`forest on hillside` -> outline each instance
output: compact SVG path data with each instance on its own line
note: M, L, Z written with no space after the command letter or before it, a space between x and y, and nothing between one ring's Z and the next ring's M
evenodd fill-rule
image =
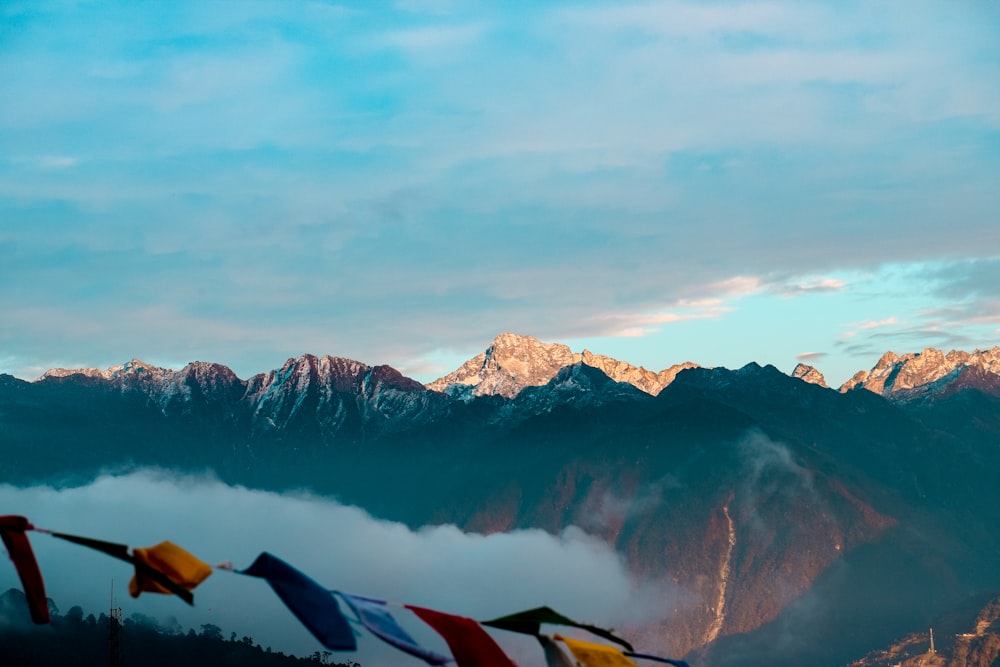
M105 614L86 614L80 606L74 606L62 615L54 605L50 605L52 621L49 625L32 625L23 594L14 588L0 596L0 665L15 667L92 667L108 665L156 667L314 667L321 665L332 667L362 667L356 661L336 662L329 651L316 652L306 657L291 656L260 645L250 636L239 637L232 631L226 639L223 629L211 623L187 630L176 624L164 624L152 617L137 612L120 621Z

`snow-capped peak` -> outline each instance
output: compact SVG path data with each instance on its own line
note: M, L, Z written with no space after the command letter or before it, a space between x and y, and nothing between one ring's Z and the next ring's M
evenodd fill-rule
M923 393L924 388L931 387L964 369L974 369L990 375L1000 375L1000 346L971 352L955 350L946 353L934 348L927 348L921 352L899 355L888 351L870 371L860 371L840 387L841 393L861 387L882 395L904 397Z
M497 395L511 398L527 387L545 385L555 377L562 368L580 363L599 369L615 381L628 383L649 394L658 394L681 370L698 366L689 362L672 366L657 373L607 356L592 354L589 349L577 354L564 344L542 342L531 336L523 336L508 332L499 335L485 351L466 362L457 370L426 385L430 389L464 396Z

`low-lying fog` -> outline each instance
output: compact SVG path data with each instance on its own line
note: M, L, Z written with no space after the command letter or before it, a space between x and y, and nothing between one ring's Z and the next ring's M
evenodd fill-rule
M261 551L271 552L331 589L428 607L483 620L545 604L577 620L617 628L655 618L674 605L676 592L661 584L635 581L612 548L574 527L557 536L533 529L486 536L464 532L453 525L430 526L414 531L404 525L372 517L364 510L306 493L280 494L229 486L210 477L178 476L153 469L102 477L85 486L62 489L0 485L0 514L23 514L38 527L141 547L170 540L212 565L230 560L237 569L246 568ZM196 590L193 609L174 597L144 594L137 600L126 595L132 567L98 552L33 531L30 535L48 591L63 613L75 604L90 613L108 612L112 579L125 617L138 612L164 621L173 616L185 630L209 623L221 626L224 635L249 635L262 646L302 655L322 649L276 597L264 580L218 570ZM383 645L377 638L362 630L357 654L334 654L334 660L350 658L367 667L423 663ZM544 664L535 641L497 630L491 633L520 664ZM407 630L431 647L447 652L444 642L404 608L394 613ZM0 562L0 592L20 585L11 562Z

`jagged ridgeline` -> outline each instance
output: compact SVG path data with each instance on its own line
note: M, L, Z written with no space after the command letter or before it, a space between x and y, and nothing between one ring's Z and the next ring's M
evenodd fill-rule
M735 371L683 363L658 372L528 337L505 334L455 372L425 386L392 369L329 356L291 358L282 368L242 380L222 365L197 362L175 372L134 361L105 371L51 371L34 383L0 376L0 481L22 485L34 482L78 483L108 469L155 465L186 471L212 470L224 481L265 489L310 488L412 526L448 522L481 533L532 527L556 533L572 524L613 544L638 577L668 582L687 593L687 603L648 626L634 629L645 645L713 665L843 665L920 628L976 596L1000 589L1000 483L1000 350L885 355L876 366L834 391L814 368L798 367L791 376L753 363Z

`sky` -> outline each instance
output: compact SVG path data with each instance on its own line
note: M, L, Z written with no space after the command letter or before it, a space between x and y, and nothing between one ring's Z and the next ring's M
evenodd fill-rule
M886 352L988 348L1000 343L1000 7L990 2L504 2L422 0L376 3L230 1L150 3L6 0L0 14L0 371L31 380L50 367L107 367L133 358L174 369L196 360L224 363L244 378L279 367L291 356L330 354L393 367L424 382L446 374L507 330L609 355L656 371L684 361L736 368L754 360L790 372L799 361L815 365L835 387Z

